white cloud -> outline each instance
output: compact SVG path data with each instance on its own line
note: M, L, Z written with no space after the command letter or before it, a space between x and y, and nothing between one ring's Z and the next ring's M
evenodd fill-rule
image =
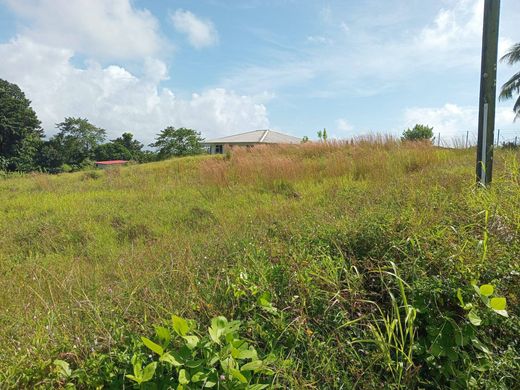
M159 131L169 125L191 127L201 131L207 137L224 135L234 131L270 127L266 108L259 100L266 99L240 95L222 88L206 90L187 99L178 98L170 89L160 87L159 82L167 77L167 69L165 64L157 59L149 58L145 61L143 75L137 76L121 66L113 65L104 67L91 60L84 69L74 66L71 62L73 51L39 44L26 37L18 37L0 46L0 77L18 84L30 99L48 134L53 134L55 124L67 116L87 117L91 122L108 130L110 137L117 136L123 131L130 131L148 144Z
M30 0L26 1L12 0L5 0L6 4L13 10L18 17L28 22L31 27L24 27L21 31L23 35L50 46L67 48L80 53L105 59L132 59L155 55L159 51L163 52L167 44L159 35L159 23L148 10L135 8L129 0Z
M467 70L478 73L481 49L483 0L445 0L446 7L433 14L431 20L422 26L417 26L414 19L383 12L385 20L379 21L368 18L362 23L355 19L349 19L347 24L342 24L340 12L337 16L329 5L320 12L322 28L320 35L312 35L307 37L307 50L283 56L284 61L271 61L272 65L254 64L248 67L238 67L229 71L223 82L227 85L254 93L267 87L272 89L315 84L308 94L316 95L315 85L319 83L320 95L335 96L348 94L352 96L374 96L417 78L427 79L430 74L437 78L440 72L452 71L463 72ZM512 29L505 29L499 41L499 56L513 42L507 35ZM410 25L409 29L401 28L399 34L392 30L397 22L391 18L397 19L399 23ZM513 9L509 19L520 15ZM389 11L393 6L384 4L384 11ZM373 14L368 6L363 12ZM324 42L327 37L329 45L319 44ZM455 77L448 73L446 78ZM344 26L350 30L347 35ZM379 8L382 2L377 2Z
M340 135L344 136L351 135L351 134L354 129L354 128L347 120L343 118L340 118L336 120L336 130Z
M180 32L187 35L189 41L192 46L198 49L214 45L218 42L218 34L213 24L210 20L204 20L198 17L189 11L179 9L171 16L175 29Z
M404 123L403 128L408 127L413 127L416 123L433 126L435 135L440 134L443 141L449 143L454 139L459 139L466 136L466 132L469 131L470 137L470 142L476 140L478 124L478 107L472 106L460 106L456 104L448 103L440 107L415 107L406 109L404 113ZM507 132L511 131L515 114L510 107L500 106L496 110L496 129L502 129L503 135Z
M308 43L317 44L330 44L333 42L330 39L320 35L310 35L312 36L307 36L307 41Z

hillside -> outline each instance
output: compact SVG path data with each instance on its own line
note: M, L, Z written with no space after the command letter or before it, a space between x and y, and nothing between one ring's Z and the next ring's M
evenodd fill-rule
M449 150L376 138L351 144L337 143L235 150L230 156L184 158L108 170L55 175L36 174L0 179L0 382L9 387L59 387L71 382L84 389L112 382L117 388L132 369L131 358L136 351L144 351L138 336L153 337L153 327L174 315L197 320L203 330L218 315L243 321L242 335L254 344L260 356L272 353L272 373L262 380L287 388L356 388L407 387L514 388L520 370L519 317L520 255L520 154L498 149L495 159L494 184L488 191L474 187L474 150ZM471 282L494 285L494 296L507 298L507 318L492 310L472 287ZM60 369L55 360L67 362L71 371Z

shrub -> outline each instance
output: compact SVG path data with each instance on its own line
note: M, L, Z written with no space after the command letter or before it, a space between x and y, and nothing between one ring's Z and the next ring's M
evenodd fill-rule
M403 132L402 141L413 141L430 140L433 136L433 128L426 125L417 124L411 129L409 128Z

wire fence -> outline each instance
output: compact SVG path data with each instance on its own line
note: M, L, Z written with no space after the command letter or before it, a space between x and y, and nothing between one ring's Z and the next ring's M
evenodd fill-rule
M442 132L436 133L434 136L433 143L439 147L462 148L460 149L475 147L478 141L478 132L476 131L471 131L461 132L455 135L453 134L443 136ZM516 130L506 130L496 129L495 131L493 143L496 147L505 145L510 146L520 146L520 129Z

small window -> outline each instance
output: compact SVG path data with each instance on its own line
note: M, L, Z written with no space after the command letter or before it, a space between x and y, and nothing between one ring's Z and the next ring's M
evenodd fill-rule
M215 145L215 153L218 154L223 154L223 145Z

